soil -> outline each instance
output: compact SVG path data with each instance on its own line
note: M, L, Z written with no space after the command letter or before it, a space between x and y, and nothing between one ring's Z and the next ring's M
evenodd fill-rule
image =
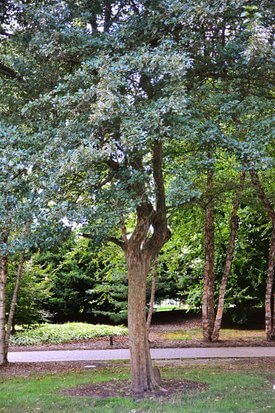
M62 394L73 396L82 396L96 398L121 397L134 397L130 390L130 381L118 380L114 380L104 383L104 388L101 383L97 383L79 386L75 388L62 391ZM147 398L168 399L173 398L181 393L205 390L208 386L204 383L192 381L172 379L166 379L161 382L162 389L143 395Z

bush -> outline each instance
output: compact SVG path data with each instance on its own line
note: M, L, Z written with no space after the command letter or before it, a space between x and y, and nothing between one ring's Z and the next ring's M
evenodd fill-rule
M29 330L20 331L11 337L10 343L14 345L20 345L53 344L64 343L73 341L86 340L97 337L118 336L126 335L128 331L127 328L121 326L97 325L82 323L67 323L62 325L54 324L44 324Z

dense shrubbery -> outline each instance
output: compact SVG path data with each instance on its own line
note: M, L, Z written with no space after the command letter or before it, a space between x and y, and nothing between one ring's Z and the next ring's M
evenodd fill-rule
M83 323L67 323L62 325L56 324L44 324L32 329L21 331L11 338L11 344L18 345L52 344L62 343L81 340L86 340L97 337L114 336L127 335L127 330L125 327L119 326L99 325L101 324L94 325Z

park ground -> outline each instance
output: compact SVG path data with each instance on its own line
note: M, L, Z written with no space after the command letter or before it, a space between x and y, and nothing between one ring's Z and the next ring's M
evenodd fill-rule
M135 400L129 393L129 362L105 362L95 363L79 362L14 364L0 370L0 412L11 413L57 412L70 413L170 413L221 413L225 412L244 413L254 413L275 412L275 406L275 358L263 358L265 359L189 360L158 361L157 365L162 370L163 386L168 392L160 392L143 400Z
M253 359L160 360L155 364L160 367L164 390L142 400L134 400L129 391L129 362L75 362L41 363L13 363L0 369L0 412L11 413L48 413L52 412L77 413L141 413L145 412L176 413L262 413L275 411L275 357L271 358ZM150 340L152 347L193 347L205 346L201 339L200 321L197 317L181 322L152 325ZM214 346L273 345L266 341L263 330L223 329L221 341ZM55 349L95 349L110 348L109 337L63 344L23 347L22 350ZM126 348L128 344L128 337L115 337L113 348ZM11 350L19 350L18 345Z

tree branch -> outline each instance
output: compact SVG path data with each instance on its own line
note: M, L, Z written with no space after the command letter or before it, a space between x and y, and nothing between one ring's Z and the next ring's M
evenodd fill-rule
M22 81L23 79L12 69L4 64L0 61L0 74L2 74L7 77L11 79L17 79Z
M165 186L163 172L163 165L162 144L161 140L155 139L153 147L153 175L155 186L156 209L152 215L151 223L154 229L154 232L150 239L146 243L145 249L147 253L153 257L157 254L166 241L170 238L171 234L168 228L167 224L166 207Z
M251 170L250 172L251 180L253 184L256 189L258 197L262 203L267 214L273 223L274 221L275 223L275 211L269 199L268 198L262 185L258 174L255 170Z
M124 251L125 247L125 242L124 242L121 240L115 237L110 236L106 238L106 240L115 244L122 248Z

